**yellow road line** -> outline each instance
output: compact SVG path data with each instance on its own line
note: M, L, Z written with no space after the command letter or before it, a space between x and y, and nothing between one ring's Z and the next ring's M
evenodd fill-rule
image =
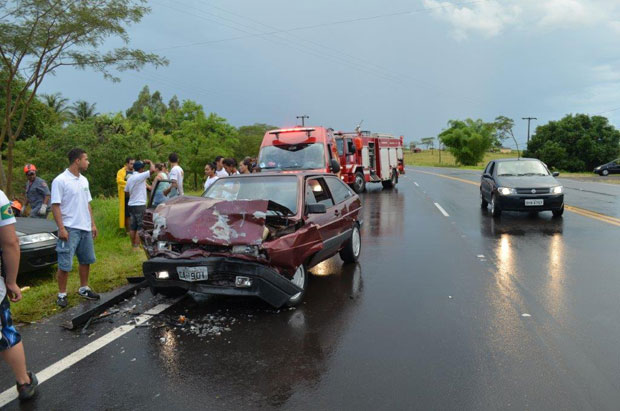
M618 218L599 213L589 210L573 206L565 205L566 210L582 216L590 218L613 225L620 227L620 219ZM436 176L457 181L477 186L479 186L479 183L473 181L437 173L419 170L412 169L413 172L422 173Z

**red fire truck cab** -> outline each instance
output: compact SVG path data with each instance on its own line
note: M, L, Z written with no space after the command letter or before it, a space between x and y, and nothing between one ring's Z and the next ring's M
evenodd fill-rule
M269 131L264 135L259 154L258 165L263 170L311 170L332 173L338 173L340 169L339 157L332 129L321 127L297 127L293 128L279 129Z
M403 137L398 138L391 135L379 133L372 133L365 131L351 133L345 132L334 133L341 167L340 175L343 181L348 184L358 193L363 192L367 183L380 182L384 188L393 188L398 182L398 176L405 173L403 149Z

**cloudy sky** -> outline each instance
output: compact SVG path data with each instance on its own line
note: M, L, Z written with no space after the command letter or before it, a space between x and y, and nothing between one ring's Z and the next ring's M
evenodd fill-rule
M294 125L298 114L308 114L310 123L349 131L363 119L363 128L405 136L408 141L439 134L449 120L470 117L489 121L502 114L516 120L515 132L521 144L527 136L525 116L537 117L536 126L570 113L603 114L620 127L620 3L616 0L489 0L474 1L410 0L371 1L367 0L315 0L311 2L284 0L213 0L153 0L148 2L153 11L138 25L131 27L132 46L159 53L171 60L168 67L121 74L122 82L113 84L95 73L63 69L41 86L45 93L60 92L71 100L84 99L97 104L98 112L122 112L134 101L143 85L161 91L167 101L174 93L181 99L193 99L237 126L261 122L282 126Z

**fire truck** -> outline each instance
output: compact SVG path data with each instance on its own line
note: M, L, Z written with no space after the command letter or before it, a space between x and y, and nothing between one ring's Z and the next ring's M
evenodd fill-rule
M340 174L342 180L349 185L358 193L365 191L366 183L381 183L384 188L392 188L397 184L399 175L405 173L403 146L403 136L397 137L387 134L357 130L356 132L335 132L334 135L341 167Z

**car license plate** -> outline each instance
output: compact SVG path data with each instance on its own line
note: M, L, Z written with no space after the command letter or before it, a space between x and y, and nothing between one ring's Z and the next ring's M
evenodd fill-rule
M177 267L178 276L180 280L193 282L194 281L203 281L208 279L208 267L204 266L198 266L194 267Z
M525 202L525 206L540 206L544 205L544 200L542 199L526 199Z

